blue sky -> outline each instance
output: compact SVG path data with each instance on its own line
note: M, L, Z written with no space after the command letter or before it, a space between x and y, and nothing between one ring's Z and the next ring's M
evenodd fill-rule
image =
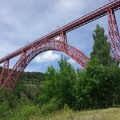
M47 34L53 31L59 27L57 26L61 27L66 24L73 21L74 20L108 3L109 3L109 0L56 0L0 0L0 44L1 42L0 49L0 58L1 58L22 47ZM107 21L107 16L104 17L99 19L95 21L81 27L75 30L68 33L67 32L68 43L74 47L75 47L81 51L89 57L90 53L92 50L93 41L92 36L93 31L95 28L97 23L98 24L106 29L106 35L107 33L108 24ZM67 59L74 67L75 68L80 67L80 65L74 61L68 56L65 54L61 52L53 51L48 51L39 55L34 59L32 61L27 67L24 71L34 71L45 72L48 66L53 65L57 70L58 66L57 61L61 60L60 59L61 54L63 54ZM10 67L14 67L13 66L17 61L18 57L11 60L10 61ZM120 10L119 10L115 12L116 14L117 21L120 21L120 16L119 18ZM120 28L120 24L118 24L119 30Z

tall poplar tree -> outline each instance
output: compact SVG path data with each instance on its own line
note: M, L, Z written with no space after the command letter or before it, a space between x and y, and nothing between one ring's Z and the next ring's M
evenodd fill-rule
M119 79L118 74L120 71L117 65L119 62L115 60L115 59L110 56L110 45L107 41L107 37L105 34L104 28L103 28L98 25L97 24L95 31L94 29L93 37L94 41L93 50L90 55L91 55L90 58L91 60L88 62L86 70L86 74L88 78L89 83L88 88L92 88L91 89L89 93L90 97L96 104L95 106L99 107L100 108L111 106L112 106L116 98L118 101L118 96L119 96L117 91L119 91Z
M104 28L103 28L98 25L96 25L96 29L94 31L93 36L92 34L94 42L93 49L92 53L91 51L90 57L91 59L95 58L101 65L106 66L113 64L111 63L112 59L112 57L110 55L110 45L107 41L107 36L105 34Z

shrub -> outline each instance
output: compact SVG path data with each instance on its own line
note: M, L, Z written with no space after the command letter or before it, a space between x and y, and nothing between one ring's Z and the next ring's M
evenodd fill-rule
M40 109L41 115L44 115L52 113L58 110L60 105L60 101L59 101L54 98L53 98L47 103L42 105Z

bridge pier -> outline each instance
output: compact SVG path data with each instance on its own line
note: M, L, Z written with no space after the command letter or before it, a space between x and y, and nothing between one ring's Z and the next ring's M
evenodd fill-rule
M14 89L17 82L20 76L26 67L34 57L43 52L50 50L55 50L60 51L65 53L75 60L77 62L84 68L85 68L87 63L89 60L89 58L83 53L77 49L71 46L67 43L67 37L66 33L67 33L84 25L102 17L108 14L108 41L111 45L111 53L112 57L116 58L117 60L120 59L120 36L116 20L114 12L115 11L119 9L120 9L120 0L115 0L111 2L102 7L99 8L94 11L89 13L84 16L79 18L64 26L42 37L14 52L0 59L0 64L3 63L4 63L1 74L0 75L0 83L3 87L7 87L11 89L12 90ZM20 55L21 55L19 59L11 70L9 68L9 60L19 55ZM59 35L59 40L56 40L55 37L56 39Z
M113 9L109 8L108 11L108 42L110 43L111 47L111 51L110 52L112 56L112 57L116 58L116 60L120 59L120 36L117 23L114 11Z
M2 66L2 70L0 76L0 84L3 84L6 78L7 75L8 77L9 73L9 60L5 60L4 63L3 68Z

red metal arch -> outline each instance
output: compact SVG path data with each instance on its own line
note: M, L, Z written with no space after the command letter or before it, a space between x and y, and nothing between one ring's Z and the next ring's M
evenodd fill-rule
M9 73L7 77L4 81L2 85L3 87L7 87L13 90L14 89L19 78L22 73L26 67L33 59L34 58L39 54L46 51L51 50L55 50L60 51L65 53L75 60L77 62L84 68L86 67L86 64L89 60L89 58L84 54L77 49L71 46L64 42L57 40L49 40L45 41L41 44L42 43L38 44L34 45L34 43L29 50L23 51L20 58L14 66L12 70Z

